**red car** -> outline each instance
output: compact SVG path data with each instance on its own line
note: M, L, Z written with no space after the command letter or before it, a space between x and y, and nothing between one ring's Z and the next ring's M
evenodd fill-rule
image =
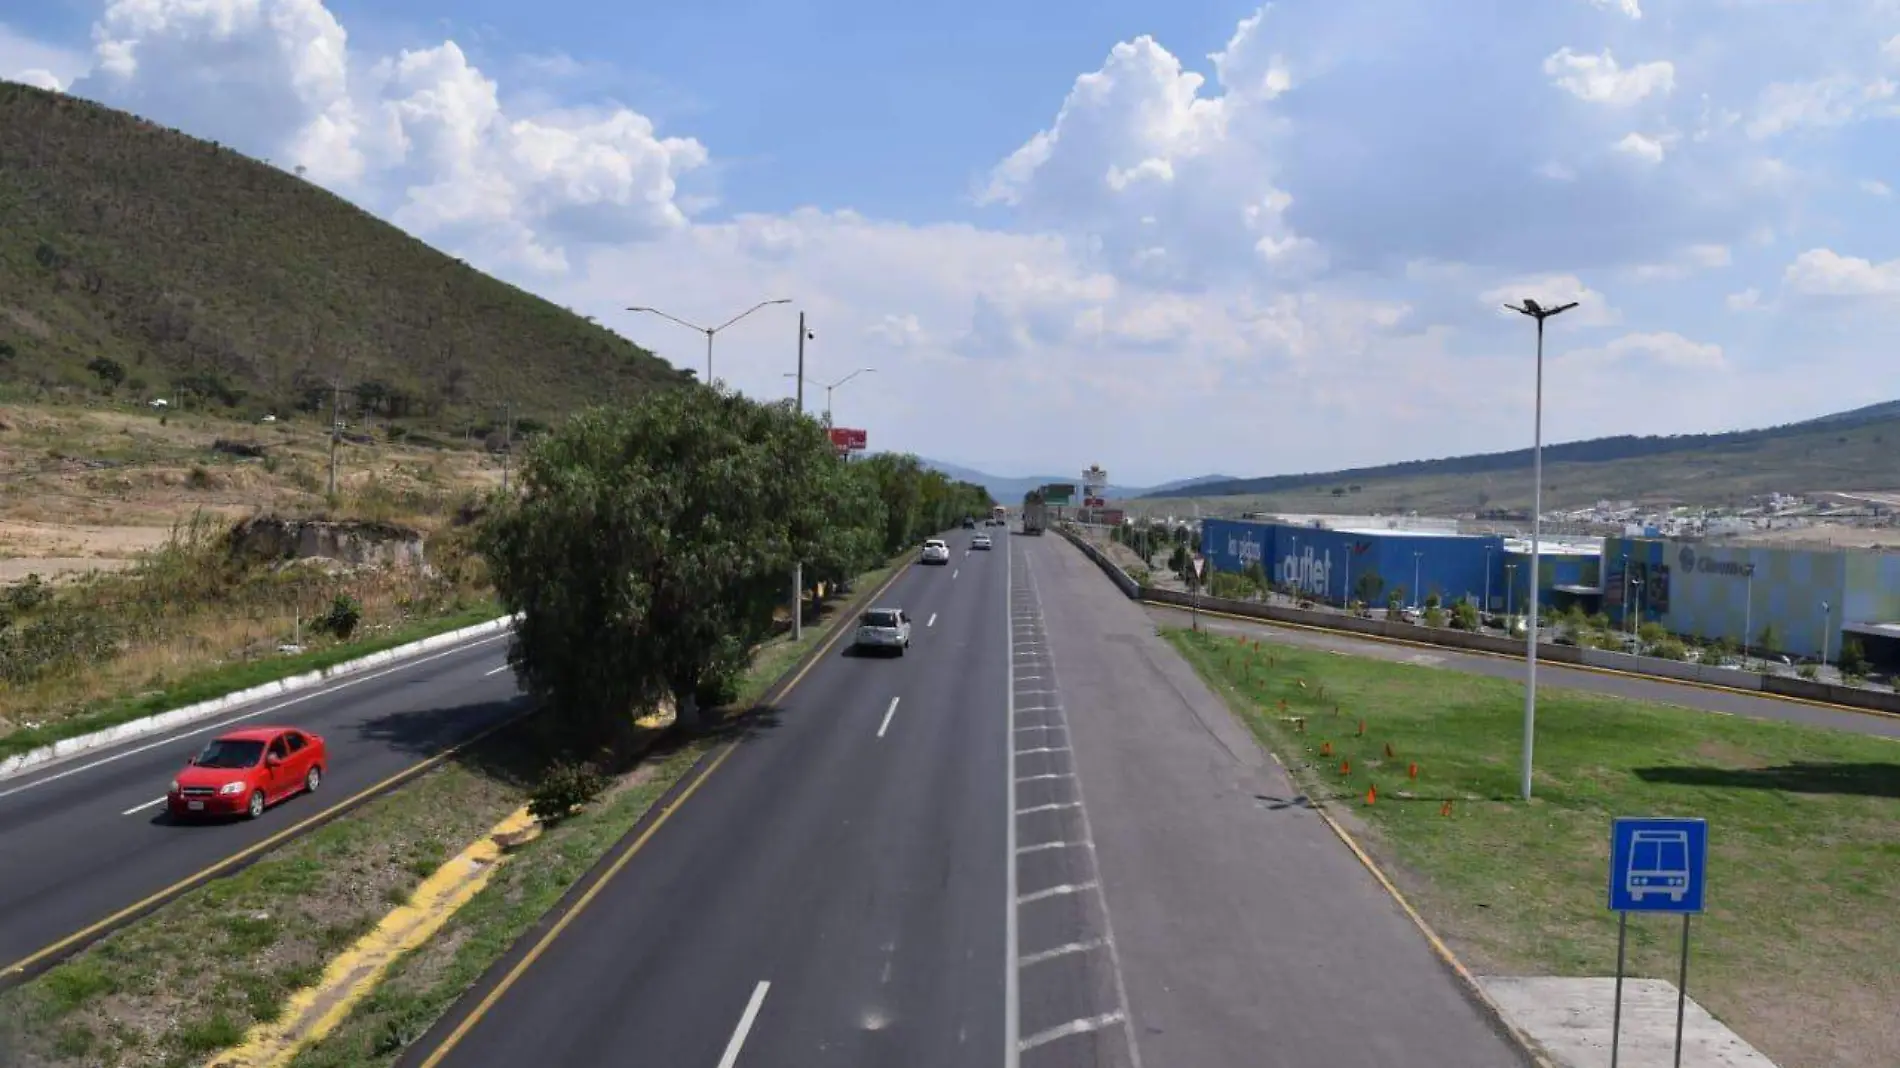
M280 727L257 727L229 732L210 742L171 782L167 798L168 813L174 817L242 814L251 819L260 817L267 806L299 792L315 792L327 767L327 750L323 738L310 732Z

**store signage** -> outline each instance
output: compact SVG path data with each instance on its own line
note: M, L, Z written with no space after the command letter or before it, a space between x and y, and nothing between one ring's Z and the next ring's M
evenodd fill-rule
M1755 566L1752 562L1721 560L1714 560L1699 554L1690 546L1683 546L1678 552L1678 564L1681 570L1688 573L1718 575L1732 577L1750 578L1754 574Z
M1300 556L1288 555L1283 558L1281 564L1281 579L1283 584L1315 595L1324 595L1328 593L1331 567L1330 550L1317 556L1312 546L1306 546Z

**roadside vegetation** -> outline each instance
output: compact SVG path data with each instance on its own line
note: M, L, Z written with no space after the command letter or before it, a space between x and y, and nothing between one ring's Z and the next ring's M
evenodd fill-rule
M1304 791L1352 824L1472 969L1486 975L1607 975L1613 967L1617 924L1605 905L1608 821L1616 815L1701 815L1711 824L1709 911L1696 922L1689 990L1700 1003L1785 1068L1889 1068L1900 1061L1900 1033L1892 1025L1892 1006L1900 1002L1900 927L1879 920L1900 897L1900 745L1883 738L1732 717L1558 689L1540 692L1535 797L1528 806L1516 797L1523 687L1502 680L1171 629L1169 639L1289 768ZM1639 917L1630 923L1630 974L1675 980L1676 925Z
M526 613L512 656L535 712L399 789L274 852L238 874L200 887L0 997L0 1040L17 1063L41 1068L183 1068L238 1043L252 1024L277 1019L291 994L317 980L326 961L370 928L445 859L525 804L544 827L434 939L404 957L334 1033L301 1054L299 1065L387 1065L619 840L775 681L849 619L851 595L871 593L907 561L919 540L991 505L981 488L953 482L902 455L841 462L819 425L782 404L765 405L711 390L660 392L626 409L578 414L527 449L513 494L491 494L467 524L446 526L462 554L453 570L504 609ZM50 595L76 607L110 583L173 583L174 599L195 603L193 582L214 584L224 605L253 585L273 597L294 579L281 570L228 574L222 524L203 524L121 574L78 582ZM805 561L804 635L790 637L791 561Z

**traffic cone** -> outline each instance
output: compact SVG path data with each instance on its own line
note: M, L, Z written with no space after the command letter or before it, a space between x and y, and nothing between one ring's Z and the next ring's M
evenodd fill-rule
M1372 805L1376 803L1376 785L1369 785L1365 797L1365 804Z
M1418 776L1418 765L1416 762L1412 762L1409 766L1408 771L1408 776L1412 779L1416 779Z
M1452 815L1452 800L1446 800L1441 804L1440 815L1446 817Z
M1342 759L1340 767L1340 773L1342 776L1346 776L1350 775L1350 759Z
M1332 754L1332 749L1330 741L1322 743L1321 751L1321 755L1325 757L1330 757Z

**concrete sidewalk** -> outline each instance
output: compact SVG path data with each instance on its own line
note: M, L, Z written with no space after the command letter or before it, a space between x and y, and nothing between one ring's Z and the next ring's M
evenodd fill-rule
M1325 1065L1329 1068L1501 1068L1528 1062L1470 990L1442 963L1414 924L1319 817L1307 808L1287 775L1157 633L1143 608L1124 597L1077 548L1052 537L1027 546L1017 583L1032 582L1042 603L1053 682L1070 727L1073 762L1081 781L1142 1063L1155 1066Z
M1514 1024L1537 1041L1562 1068L1606 1068L1610 1065L1615 982L1614 978L1513 978L1485 977L1481 983ZM1675 985L1665 980L1625 978L1617 1068L1672 1068L1674 1052L1677 999ZM1682 1065L1686 1068L1776 1068L1775 1064L1689 998L1685 1009Z

